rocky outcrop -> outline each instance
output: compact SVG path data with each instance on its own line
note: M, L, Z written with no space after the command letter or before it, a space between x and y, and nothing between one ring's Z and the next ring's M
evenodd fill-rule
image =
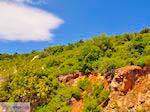
M104 108L103 109L104 112L128 112L128 111L132 112L136 112L139 110L141 110L145 112L150 112L150 74L149 69L150 67L148 66L142 68L138 66L127 66L129 67L124 67L117 69L110 73L107 73L105 77L105 81L107 82L107 88L110 88L112 91L109 96L110 101L109 101L107 106Z
M108 107L103 108L103 112L129 112L127 111L132 112L137 112L139 110L143 110L143 112L150 112L150 74L145 75L144 77L140 77L138 81L134 86L133 89L127 92L126 95L122 95L118 92L120 91L112 91L109 97L110 100L107 106Z
M88 80L93 83L96 82L103 82L104 84L105 89L110 89L111 91L110 96L109 94L109 99L105 106L99 106L102 108L103 112L136 112L140 110L146 112L150 112L150 66L146 66L142 68L143 67L137 66L126 66L128 67L123 67L109 72L105 74L90 74L86 76L88 76ZM70 73L66 75L59 76L58 79L61 82L72 85L72 87L76 87L78 82L79 81L84 79L85 77L81 72L72 74ZM72 112L79 112L82 110L83 106L82 96L81 99L77 101L76 99L72 97L72 99L70 100L72 108Z
M83 106L83 100L81 100L77 101L76 99L72 99L72 112L82 112Z
M150 73L150 66L147 66L143 67L143 69L146 73Z
M66 75L62 75L58 77L58 80L61 82L65 82L63 83L70 81L70 80L78 78L78 77L84 75L80 72L78 73L71 73L73 74L70 73Z
M145 75L145 69L144 71L141 67L137 66L127 66L129 67L124 67L117 69L112 72L107 73L105 77L106 80L108 84L106 84L110 86L108 87L112 90L119 91L125 94L134 87L134 86L136 82L137 80L138 82L139 77L140 77Z

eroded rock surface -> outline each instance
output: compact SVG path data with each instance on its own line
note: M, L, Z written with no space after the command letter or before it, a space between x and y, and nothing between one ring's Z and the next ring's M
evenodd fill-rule
M110 97L110 100L106 108L104 108L104 112L126 112L130 111L133 112L137 112L139 110L144 110L146 112L150 112L150 74L148 74L145 76L140 78L139 81L140 82L137 82L131 91L130 91L125 95L121 95L118 91L114 91L110 94L109 99Z
M99 74L89 74L88 76L88 80L93 83L95 82L99 82L99 83L103 82L104 84L105 89L110 89L111 91L110 95L109 96L109 100L105 106L99 106L102 108L103 112L136 112L141 111L146 112L150 112L150 66L141 67L137 66L126 66L128 67L123 67L107 73L103 75ZM67 84L71 84L73 88L77 86L77 82L84 79L86 77L81 73L75 73L73 74L66 74L68 75L58 77L58 80ZM83 107L83 103L82 98L78 101L74 98L72 98L71 102L72 108L72 112L79 112L81 111Z
M78 73L71 73L73 74L70 73L66 75L62 75L58 77L58 80L61 82L67 82L73 79L79 78L77 77L84 75L80 72Z
M119 91L125 94L134 87L134 86L136 82L139 78L140 77L144 76L145 74L145 72L141 67L137 66L127 66L129 67L124 67L117 69L112 72L106 74L105 78L108 84L110 89L112 90Z
M136 112L139 110L146 112L150 112L150 80L149 67L145 67L143 68L136 66L127 66L129 67L124 67L116 70L112 73L114 77L113 77L111 81L109 80L107 81L108 85L108 86L112 91L109 97L110 100L107 106L104 108L103 109L104 112ZM110 78L110 73L109 76Z

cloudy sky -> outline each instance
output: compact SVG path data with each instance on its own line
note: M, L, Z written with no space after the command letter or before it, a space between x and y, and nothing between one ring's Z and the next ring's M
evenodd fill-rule
M51 13L38 8L32 7L26 4L42 4L42 0L41 2L39 1L35 2L31 0L10 0L6 1L7 0L0 2L0 39L4 40L8 40L29 41L47 41L52 40L52 35L53 37L52 30L53 30L59 27L63 22L63 20L57 17L53 14Z
M112 0L114 1L108 0L0 0L0 53L16 53L14 52L22 53L29 52L33 50L41 50L46 47L52 45L60 45L75 42L81 39L87 39L93 36L95 36L105 32L110 35L120 34L124 32L133 32L141 30L142 28L150 26L150 16L149 12L150 8L149 6L150 2L149 0L141 1L143 0Z

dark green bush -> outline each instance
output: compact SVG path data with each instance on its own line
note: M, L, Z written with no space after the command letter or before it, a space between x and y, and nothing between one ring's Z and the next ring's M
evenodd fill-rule
M79 87L82 91L86 90L90 83L88 79L86 77L85 79L78 82L78 89Z
M98 104L97 100L91 97L87 98L86 98L84 102L83 112L101 112L101 110Z

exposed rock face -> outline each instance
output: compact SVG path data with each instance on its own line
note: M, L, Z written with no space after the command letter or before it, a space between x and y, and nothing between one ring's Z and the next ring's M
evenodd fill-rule
M139 78L139 82L135 83L135 84L132 90L128 91L126 95L119 95L121 94L117 91L113 91L110 95L109 98L110 100L106 108L102 109L105 111L103 112L129 112L127 111L132 112L137 112L139 110L144 110L144 112L150 112L150 74L148 74L143 77L141 77Z
M70 74L72 73L70 73L66 75L62 75L58 77L58 80L61 82L65 82L63 83L70 81L70 80L78 78L78 77L84 75L80 72L78 73Z
M74 99L72 102L72 112L82 112L83 106L83 100L80 100L78 101Z
M95 74L90 74L88 78L89 81L93 83L99 80L99 75Z
M138 79L139 77L144 76L145 72L141 67L137 66L127 66L129 67L124 67L117 69L110 73L107 73L105 77L105 78L107 81L110 89L122 92L125 94L131 89L134 87L135 83Z
M109 97L110 100L107 106L102 110L105 112L136 112L139 110L144 110L144 112L150 112L150 77L149 70L150 70L148 66L143 68L143 70L141 67L137 66L130 66L126 67L120 68L112 72L113 73L106 74L107 86L107 87L111 89L112 91ZM112 79L111 77L112 75Z
M150 66L146 66L142 69L147 73L150 73Z

